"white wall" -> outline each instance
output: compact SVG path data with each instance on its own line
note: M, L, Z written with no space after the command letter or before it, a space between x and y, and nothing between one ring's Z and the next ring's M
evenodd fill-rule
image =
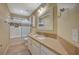
M65 8L65 11L61 13L61 14L60 18L59 16L57 20L58 22L57 21L58 29L57 27L58 32L58 35L62 37L67 40L71 41L72 39L72 30L74 29L78 29L79 27L79 4L71 4L67 3L69 4L64 3L62 4L58 4L58 12L61 8Z
M4 54L9 44L9 24L6 22L4 21L8 19L8 16L10 16L9 13L8 9L6 4L3 3L2 5L0 2L0 43L2 46L1 48L0 46L1 50L0 48L0 54ZM2 18L3 18L3 19L2 20Z

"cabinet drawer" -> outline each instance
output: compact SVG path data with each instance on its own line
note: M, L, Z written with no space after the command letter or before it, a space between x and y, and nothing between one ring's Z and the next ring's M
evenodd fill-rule
M56 53L53 51L52 51L44 46L42 44L41 46L41 50L45 52L47 56L48 55L57 55L57 53Z

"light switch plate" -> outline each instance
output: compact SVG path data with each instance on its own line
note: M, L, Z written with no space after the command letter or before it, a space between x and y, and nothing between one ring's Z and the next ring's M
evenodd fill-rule
M73 41L78 42L79 42L79 30L77 29L73 29L72 32L72 37Z

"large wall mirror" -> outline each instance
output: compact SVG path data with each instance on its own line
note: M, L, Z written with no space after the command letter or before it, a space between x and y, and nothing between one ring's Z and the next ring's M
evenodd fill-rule
M53 8L52 6L51 8L49 4L45 4L42 8L42 5L38 11L38 15L37 24L37 30L40 31L49 32L53 32L53 11L54 13Z

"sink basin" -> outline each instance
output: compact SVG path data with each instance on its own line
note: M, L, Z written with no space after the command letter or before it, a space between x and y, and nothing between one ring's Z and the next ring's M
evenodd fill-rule
M43 36L41 35L37 35L39 36L36 36L36 38L41 39L47 39Z
M34 34L36 35L32 35L35 37L39 39L46 39L46 37L42 35Z
M37 34L32 35L35 37L36 37L40 36Z
M44 37L37 37L37 38L42 40L43 39L47 39Z

